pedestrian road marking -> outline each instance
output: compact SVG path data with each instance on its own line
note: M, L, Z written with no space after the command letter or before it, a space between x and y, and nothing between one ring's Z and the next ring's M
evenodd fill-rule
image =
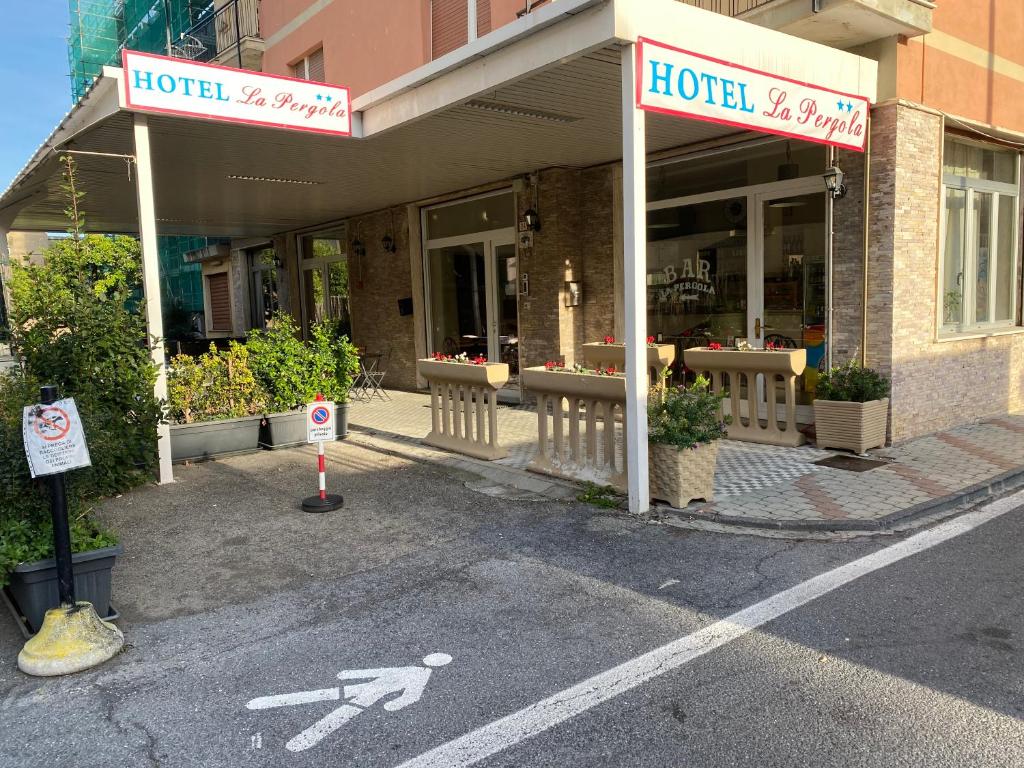
M365 709L393 693L401 694L384 703L383 708L388 711L397 711L419 701L434 668L446 665L452 661L452 657L443 653L432 653L422 659L423 666L344 670L336 676L342 680L368 680L361 683L330 688L259 697L249 701L245 706L251 711L308 704L345 699L347 703L341 705L288 741L285 746L289 751L298 752L314 746Z
M676 669L728 643L861 577L962 535L1024 504L1023 490L873 553L819 575L739 611L720 621L621 664L402 763L398 768L464 768L529 739L653 679Z

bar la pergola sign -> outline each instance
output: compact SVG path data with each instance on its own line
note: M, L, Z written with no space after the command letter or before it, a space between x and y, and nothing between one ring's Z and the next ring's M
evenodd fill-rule
M798 81L724 61L640 37L637 44L636 106L641 109L722 124L860 151L865 150L866 124L870 101L864 96L842 92L820 85Z
M351 136L351 110L349 89L341 86L277 76L156 55L124 50L122 56L124 75L124 107L130 111L177 115L216 121L242 123L343 136Z

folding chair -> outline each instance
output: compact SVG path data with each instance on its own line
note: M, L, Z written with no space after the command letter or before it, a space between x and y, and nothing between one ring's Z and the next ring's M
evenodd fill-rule
M383 380L386 375L391 353L390 347L384 355L368 356L370 364L364 367L366 383L364 389L366 393L367 400L371 400L376 396L384 400L391 400L390 396L383 387Z

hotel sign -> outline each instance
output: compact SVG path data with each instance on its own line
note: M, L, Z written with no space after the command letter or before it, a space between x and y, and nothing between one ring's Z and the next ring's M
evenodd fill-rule
M219 121L242 123L344 136L351 136L350 96L348 88L201 63L186 60L123 50L125 108L133 111L169 114Z
M860 151L864 151L869 100L865 97L775 75L642 38L637 43L637 82L636 103L638 108L774 134Z

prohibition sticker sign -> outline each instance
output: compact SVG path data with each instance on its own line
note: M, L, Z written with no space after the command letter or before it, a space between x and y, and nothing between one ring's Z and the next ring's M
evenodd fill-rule
M320 425L325 425L330 419L330 413L327 408L320 406L313 410L311 417L315 424Z
M63 409L53 406L47 406L39 409L33 424L34 430L45 441L55 441L63 439L69 432L71 428L71 421L67 413Z

